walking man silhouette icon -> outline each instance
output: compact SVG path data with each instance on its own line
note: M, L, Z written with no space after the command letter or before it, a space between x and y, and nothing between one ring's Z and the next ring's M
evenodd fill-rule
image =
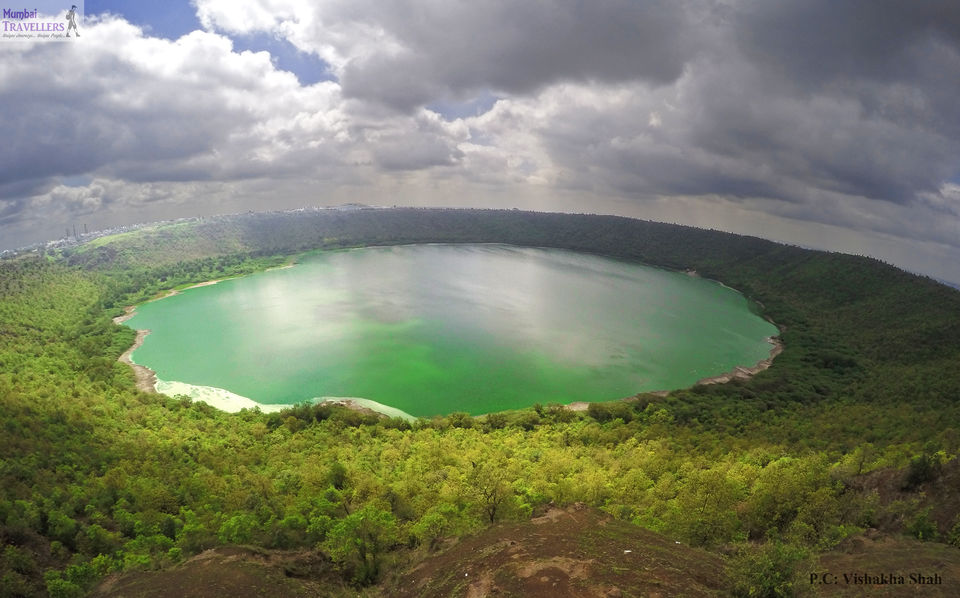
M76 32L76 36L79 37L79 33L76 22L76 12L77 6L72 4L71 8L66 15L66 21L68 22L68 26L66 34L66 37L70 37L70 31L72 30Z

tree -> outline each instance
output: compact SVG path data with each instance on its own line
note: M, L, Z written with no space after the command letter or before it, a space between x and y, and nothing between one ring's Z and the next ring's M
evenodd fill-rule
M940 476L942 469L941 461L939 455L933 454L925 453L915 457L910 461L904 481L902 485L902 489L907 490L914 490L924 483L935 480Z
M802 548L789 544L774 542L758 547L746 547L733 559L731 573L733 584L733 594L738 597L751 598L787 598L796 595L798 588L804 587L798 573L803 570L801 566L808 557L807 552Z
M380 571L380 558L383 552L391 547L397 542L398 532L396 520L391 513L373 505L369 504L338 522L328 533L323 545L333 560L350 571L357 582L363 584L370 584L376 581Z
M412 527L411 531L418 542L427 546L430 551L436 550L440 545L441 539L451 531L451 520L457 516L454 506L447 504L442 504L432 508L419 519Z
M254 531L258 529L258 523L255 517L251 514L236 514L224 521L221 525L218 532L218 538L222 543L243 544L249 544L253 538Z
M736 508L744 493L743 484L716 468L708 470L695 470L684 480L676 498L670 502L670 510L667 517L668 523L687 541L696 546L714 546L732 539L739 526Z
M482 513L489 523L494 523L504 507L506 502L513 494L512 489L508 483L507 464L503 459L496 461L471 462L471 469L467 481L477 500Z

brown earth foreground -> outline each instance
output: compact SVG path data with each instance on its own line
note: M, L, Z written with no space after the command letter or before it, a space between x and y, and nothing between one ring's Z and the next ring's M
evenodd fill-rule
M694 597L726 595L724 560L715 554L681 545L661 535L615 520L592 509L573 507L565 510L553 509L529 522L498 525L460 543L386 584L383 589L383 596L430 598L451 597L608 598L645 596L649 598L677 596Z
M162 571L134 573L108 577L90 594L91 598L241 598L247 597L276 598L334 597L358 595L341 581L332 564L315 551L303 552L268 551L245 547L229 546L206 551L174 567Z
M574 507L567 509L553 509L532 521L496 525L475 536L459 541L403 572L393 574L377 587L358 589L343 584L333 566L317 552L283 552L232 546L209 550L165 571L132 573L107 578L90 596L97 598L238 598L250 596L269 598L317 596L327 598L352 596L375 597L512 597L549 598L580 597L589 598L644 597L648 598L726 596L724 562L720 556L681 545L660 535L613 519L590 508Z
M421 553L394 553L392 571L379 586L359 589L346 584L331 562L317 551L280 551L231 546L209 550L167 570L110 576L89 595L95 598L241 598L252 596L267 598L394 598L650 598L731 596L726 559L721 555L679 544L667 537L612 518L594 509L576 506L565 509L553 508L531 521L498 524L470 538L448 543L442 552L424 557ZM872 530L849 538L832 551L800 566L795 596L858 597L960 597L960 549L940 543L922 542L899 535Z
M820 557L815 570L809 572L801 581L813 589L816 596L835 597L905 597L944 598L960 596L960 549L940 543L920 541L900 536L894 537L869 532L846 540L839 548Z

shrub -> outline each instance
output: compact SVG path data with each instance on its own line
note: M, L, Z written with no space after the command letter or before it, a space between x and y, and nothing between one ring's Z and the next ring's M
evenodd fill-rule
M396 520L391 513L371 505L367 505L338 522L329 532L324 546L333 560L339 564L357 582L364 585L376 582L380 571L381 554L397 543L398 531Z
M960 548L960 515L958 515L956 519L952 528L948 534L946 539L947 543L953 546Z
M483 426L485 431L489 432L489 431L502 429L508 424L507 416L502 413L491 413L484 416Z
M936 523L931 520L929 515L932 507L928 507L918 513L908 522L907 529L911 535L920 540L931 541L936 539L938 535Z
M911 490L915 489L922 484L937 479L941 472L941 462L939 456L925 453L912 459L907 469L907 472L902 487L905 490Z
M253 537L253 532L258 526L256 519L252 514L238 514L227 519L221 524L217 536L221 543L246 544L250 543Z
M776 541L756 548L745 548L734 559L731 570L734 596L746 598L789 598L797 596L806 588L799 576L800 565L807 559L807 553L802 547Z
M465 412L454 412L449 415L447 419L452 427L457 428L472 428L474 425L474 418Z
M81 598L85 593L81 587L74 583L63 579L60 572L51 570L44 573L44 579L48 593L51 598Z

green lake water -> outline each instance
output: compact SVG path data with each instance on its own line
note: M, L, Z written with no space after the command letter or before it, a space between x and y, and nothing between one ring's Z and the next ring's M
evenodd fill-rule
M285 405L326 397L360 397L418 417L462 411L479 414L540 404L613 400L641 392L690 386L699 379L753 364L769 356L768 338L778 330L751 311L744 296L719 284L678 273L573 252L494 245L415 245L316 253L291 268L274 270L198 288L139 306L128 326L152 330L132 359L156 371L161 392L187 392L202 400L205 391L242 405L245 397L263 405Z

